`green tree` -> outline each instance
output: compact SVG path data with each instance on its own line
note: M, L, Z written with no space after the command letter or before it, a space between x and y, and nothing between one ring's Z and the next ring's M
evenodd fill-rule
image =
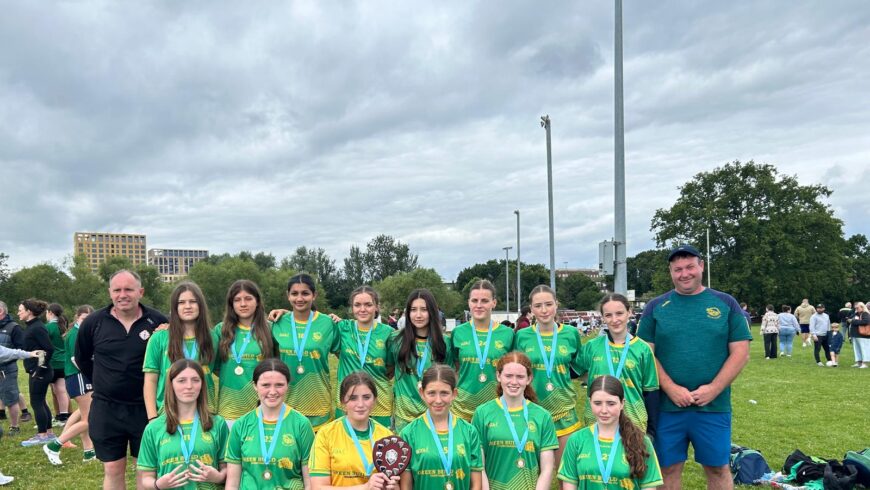
M324 298L328 298L330 308L337 309L347 305L346 297L350 290L345 288L339 271L336 266L336 262L332 259L323 248L309 248L302 246L297 248L293 255L284 258L281 263L281 269L290 270L308 273L315 277L323 288Z
M47 263L44 263L21 269L12 274L4 284L2 294L5 301L12 312L16 312L16 306L23 300L29 298L37 298L49 302L56 302L68 308L70 306L69 295L72 279L55 265Z
M87 258L83 253L75 256L69 270L72 278L72 283L70 286L69 295L70 307L75 307L88 304L96 308L100 308L109 304L110 300L106 283L96 274L91 271Z
M435 297L441 310L449 317L454 316L462 311L462 299L459 293L445 286L441 277L434 269L419 268L412 271L399 273L386 278L374 285L380 296L382 316L386 314L392 308L404 309L408 296L414 289L421 288L429 289Z
M0 253L0 284L4 283L9 278L10 272L8 268L8 264L7 264L9 257L6 253Z
M233 257L220 261L216 264L206 261L197 262L189 271L188 278L200 286L206 299L211 317L214 322L222 321L225 311L227 291L232 283L239 279L247 279L253 281L259 285L262 273L252 259L247 260L237 257Z
M416 254L412 254L408 245L401 242L388 235L380 234L367 243L364 257L365 269L365 279L373 282L380 281L395 274L403 272L410 272L418 267L418 258Z
M664 289L656 289L654 280L657 275L660 278L664 277L670 285L667 269L667 257L668 251L663 249L654 249L641 252L634 256L627 258L627 269L628 289L634 289L637 297L658 295L670 289L669 286Z
M557 294L561 306L566 308L578 310L588 310L597 308L597 305L603 295L594 281L585 274L581 273L574 273L561 280L557 286Z
M850 237L847 242L847 256L850 262L849 267L849 273L848 286L846 298L847 301L867 301L870 297L870 245L866 236L862 234L858 234Z
M509 261L509 277L507 282L505 278L505 259L497 260L493 259L483 263L475 264L462 270L457 277L455 287L462 291L463 298L467 298L471 284L481 279L486 279L493 283L497 291L496 298L498 302L497 308L502 310L505 306L505 293L506 281L510 297L511 310L516 312L516 261ZM528 293L536 286L542 284L549 284L549 269L541 264L531 264L521 263L521 282L522 292L521 299L522 304L528 304Z
M832 209L821 200L831 196L831 191L823 185L800 185L795 177L782 175L771 165L736 161L709 172L700 173L680 188L680 196L671 208L656 210L651 226L659 246L669 247L677 243L704 244L707 226L710 230L713 287L727 292L752 305L794 303L804 297L834 302L845 296L848 275L845 241L840 220L834 217Z
M134 268L131 259L125 256L113 256L106 259L107 260L98 266L98 274L104 283L108 285L110 279L113 274L122 269L133 270Z

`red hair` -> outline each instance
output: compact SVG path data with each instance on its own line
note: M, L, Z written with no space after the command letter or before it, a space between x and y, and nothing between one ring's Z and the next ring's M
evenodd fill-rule
M524 394L524 398L534 403L538 403L538 398L531 384L531 379L533 375L532 364L530 358L525 354L519 351L513 351L504 355L497 361L496 368L497 372L501 374L506 364L511 363L518 363L525 367L527 374L530 379L530 383L525 387ZM503 391L500 383L497 383L496 392L499 397L503 396Z

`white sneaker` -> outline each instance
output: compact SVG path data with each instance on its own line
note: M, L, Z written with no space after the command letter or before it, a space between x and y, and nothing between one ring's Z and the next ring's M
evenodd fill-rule
M785 355L784 351L781 351L779 355L780 355L780 357L784 356Z
M835 364L831 361L827 361L826 364L827 367L830 367L834 365Z
M43 445L43 450L48 458L49 462L53 465L63 465L62 461L60 457L60 452L56 451L52 451L47 445Z
M822 367L826 366L821 362L818 362L817 365L821 367Z
M862 364L862 365L858 367L860 368L868 368L868 365L866 364Z
M0 485L6 485L14 481L14 477L4 475L1 471L0 474Z

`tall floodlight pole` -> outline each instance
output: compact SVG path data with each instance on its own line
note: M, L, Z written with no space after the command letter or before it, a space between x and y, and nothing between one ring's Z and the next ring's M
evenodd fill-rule
M614 236L616 248L615 253L616 268L614 282L614 289L616 293L627 294L626 243L625 187L624 136L623 78L622 10L622 0L615 0L615 125L615 232Z
M515 209L514 214L516 214L517 222L517 253L516 257L517 273L517 289L516 293L517 297L517 313L520 314L522 301L521 300L521 271L520 248L520 211Z
M707 270L707 288L713 287L711 285L711 266L710 243L710 230L708 225L706 232L707 251L706 255L707 261L705 265Z
M502 248L505 252L505 260L506 278L505 276L506 286L505 296L506 302L506 307L505 305L506 312L510 313L510 304L509 281L509 256L508 252L514 247L507 246Z
M551 121L548 115L541 116L541 126L545 129L546 133L547 161L548 189L549 223L549 241L550 263L550 287L555 291L556 286L555 281L555 262L554 239L553 195L552 174L551 132Z

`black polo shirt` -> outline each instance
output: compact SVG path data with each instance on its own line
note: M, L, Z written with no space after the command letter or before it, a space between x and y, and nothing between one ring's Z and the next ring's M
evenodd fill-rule
M154 330L162 323L166 323L167 319L162 313L140 304L142 315L131 327L129 333L117 318L111 315L112 304L88 316L80 327L76 345L75 359L82 373L92 381L94 397L118 403L144 405L143 390L144 381L143 364L147 343Z

